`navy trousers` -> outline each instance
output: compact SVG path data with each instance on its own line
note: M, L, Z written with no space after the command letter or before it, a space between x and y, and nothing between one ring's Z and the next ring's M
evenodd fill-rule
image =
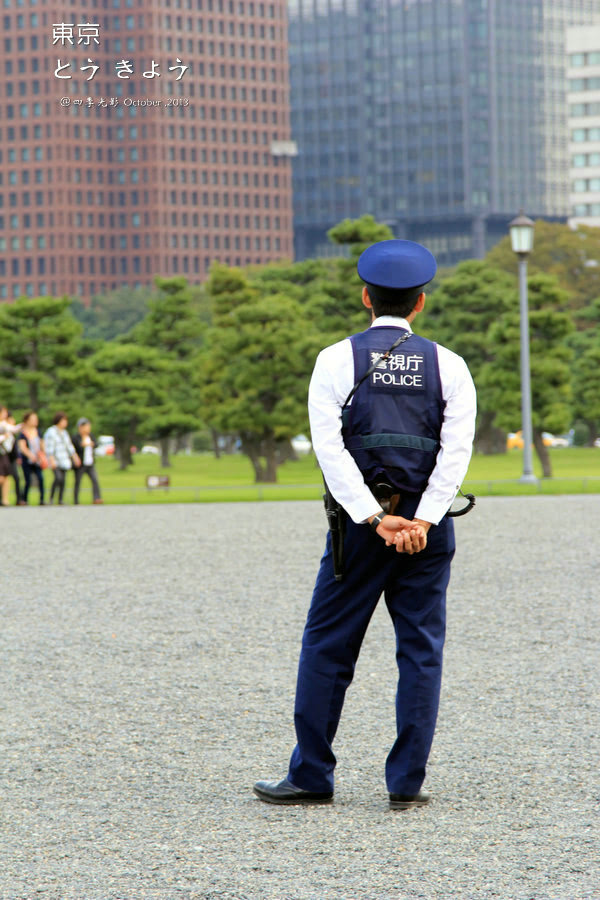
M446 517L429 531L427 549L411 556L386 547L385 542L366 525L357 525L348 519L345 543L345 573L341 583L334 579L330 535L322 558L303 637L298 676L295 709L296 746L291 757L288 779L295 785L306 790L322 792L333 790L336 759L332 748L342 709L346 690L351 682L365 632L382 592L396 632L396 656L399 673L396 707L397 736L386 761L386 781L388 790L393 793L416 794L424 781L426 764L433 740L439 703L445 630L445 598L455 546L453 522Z

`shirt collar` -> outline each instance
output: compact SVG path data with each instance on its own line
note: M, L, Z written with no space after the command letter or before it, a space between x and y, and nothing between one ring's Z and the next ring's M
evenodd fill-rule
M376 318L369 327L399 327L412 332L411 326L406 319L399 317L385 315Z

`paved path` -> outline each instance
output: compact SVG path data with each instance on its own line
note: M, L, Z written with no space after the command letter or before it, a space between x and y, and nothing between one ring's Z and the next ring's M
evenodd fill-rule
M600 579L600 504L596 496L566 498L482 499L473 514L456 523L459 544L449 596L449 627L442 704L427 784L436 797L428 809L401 813L387 810L382 764L393 738L394 656L392 628L380 603L365 642L336 743L339 766L334 806L285 809L260 804L250 792L256 778L283 776L293 742L292 709L299 640L325 532L319 503L0 509L2 529L0 671L0 897L6 900L192 900L450 900L589 900L600 897L598 688Z

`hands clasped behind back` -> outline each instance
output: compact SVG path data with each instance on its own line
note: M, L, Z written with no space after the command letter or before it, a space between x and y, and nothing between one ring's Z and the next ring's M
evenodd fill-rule
M427 545L427 532L431 523L414 520L409 520L399 516L386 515L376 529L378 535L384 539L387 546L395 546L397 552L411 555L424 550Z

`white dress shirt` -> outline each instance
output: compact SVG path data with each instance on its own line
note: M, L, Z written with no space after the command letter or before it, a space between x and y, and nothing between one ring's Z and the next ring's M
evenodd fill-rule
M316 361L309 387L308 407L313 448L330 491L356 523L362 523L382 509L365 482L362 474L343 442L341 414L342 407L355 382L353 353L351 341L347 338L322 350ZM446 348L436 344L442 392L445 408L436 463L414 516L437 525L450 507L466 474L471 456L475 428L476 396L472 378L463 359ZM400 317L382 316L374 320L371 327L395 326L412 331L408 322Z
M90 442L85 444L86 438L83 438L82 442L83 448L83 458L81 462L83 466L89 467L94 465L94 457L93 448L91 440L88 436L86 440Z

